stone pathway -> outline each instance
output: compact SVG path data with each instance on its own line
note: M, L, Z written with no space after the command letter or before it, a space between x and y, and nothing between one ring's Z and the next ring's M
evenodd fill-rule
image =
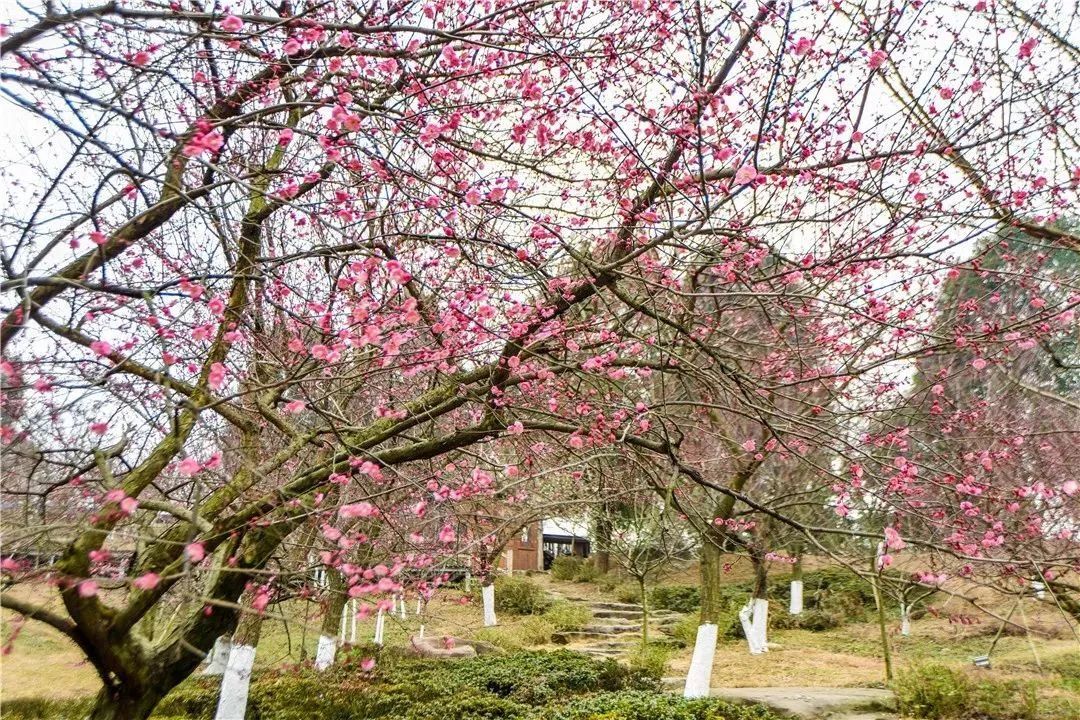
M643 614L641 607L637 604L595 601L552 593L569 602L587 607L593 614L593 621L579 630L555 633L552 639L555 644L567 645L571 649L598 657L619 658L634 650L640 643ZM661 633L669 632L682 616L668 611L651 611L649 623L650 637L654 637Z
M776 687L758 688L713 688L711 696L742 703L760 703L784 714L809 720L896 720L894 695L889 690L866 688Z
M804 720L898 720L893 693L887 690L867 688L763 687L759 688L714 688L710 695L734 702L750 704L764 704L780 714ZM639 604L598 601L570 596L555 590L548 590L552 595L562 600L587 607L593 614L592 622L577 631L555 633L553 642L593 656L620 659L639 646L643 614ZM667 611L651 611L650 616L650 637L658 637L660 633L669 633L683 615ZM671 691L681 692L685 678L666 678L665 683Z

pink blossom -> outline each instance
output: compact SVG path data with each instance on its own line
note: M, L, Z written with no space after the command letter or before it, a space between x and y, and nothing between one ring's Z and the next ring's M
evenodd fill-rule
M103 435L107 432L109 427L108 423L100 422L90 423L89 428L91 433L97 435Z
M225 366L219 362L214 362L211 366L208 376L208 386L214 390L219 390L224 384L227 372Z
M1022 59L1030 58L1039 42L1038 38L1033 37L1027 39L1021 44L1018 55Z
M378 514L378 510L375 506L368 502L360 502L342 506L339 513L342 518L372 517Z
M99 357L104 357L110 355L114 349L112 347L108 342L100 340L91 342L90 349Z
M208 306L209 311L218 317L224 313L226 305L224 299L218 296L216 296L209 301Z
M878 49L871 53L868 60L868 64L871 69L877 69L884 65L888 57L887 53L883 50Z
M224 32L235 33L240 32L244 26L244 22L238 17L234 15L229 15L220 22L219 26Z
M749 439L741 443L741 447L747 452L754 452L756 449L756 443L753 439Z
M99 588L98 584L92 580L86 580L79 583L77 587L78 596L85 598L89 598L97 595Z
M739 185L743 185L751 183L758 177L759 173L752 165L742 165L736 172L734 178L734 182Z
M376 663L375 659L371 657L361 659L360 667L363 672L370 672L374 668Z
M283 409L287 414L298 414L304 411L306 407L306 403L302 400L293 400L285 405Z
M185 548L185 554L190 562L197 564L203 560L206 554L205 548L203 544L199 542L189 543Z
M975 370L980 371L984 369L987 365L986 359L981 358L976 358L971 362L972 366Z
M449 544L456 541L456 533L454 529L451 525L448 524L443 526L439 533L438 537L439 541L445 544Z
M269 593L264 589L257 594L253 600L252 605L253 608L257 613L262 614L269 603L270 597Z
M135 579L132 584L137 589L145 591L152 590L160 583L161 579L157 573L149 572Z
M199 461L192 457L187 457L178 463L177 468L180 473L188 476L192 476L198 473L202 469Z
M107 234L99 231L93 231L89 233L89 239L95 244L100 246L106 244L108 240Z
M901 537L898 531L891 527L884 528L885 543L887 548L891 550L901 550L906 547L906 544Z
M1076 494L1080 488L1080 484L1075 480L1067 480L1062 485L1061 489L1064 494L1071 497Z
M520 421L516 421L506 428L509 435L519 435L523 433L524 429L523 425Z
M289 38L285 43L283 47L283 51L287 56L292 56L300 53L302 49L301 43L296 38Z
M129 497L125 497L120 502L120 508L122 512L128 515L132 514L138 508L138 502L135 498Z

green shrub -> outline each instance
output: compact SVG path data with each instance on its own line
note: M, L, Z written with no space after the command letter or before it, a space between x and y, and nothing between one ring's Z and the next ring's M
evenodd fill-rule
M655 587L650 594L650 604L654 609L667 610L685 613L695 612L700 606L700 588L696 585L668 585Z
M601 575L594 563L590 560L574 556L558 556L553 561L550 570L552 577L559 580L581 582L592 582L598 579Z
M770 612L769 619L769 627L775 629L801 629L816 632L826 631L841 626L845 621L846 617L835 612L818 608L806 610L797 615L791 615L785 611L779 612Z
M582 558L571 556L561 556L554 558L551 565L550 572L553 578L564 581L572 581L576 579L579 571L584 562Z
M636 604L640 603L641 598L640 591L640 587L635 583L622 583L615 588L614 592L617 602Z
M674 651L674 647L665 643L651 642L647 644L640 644L627 658L627 664L636 681L643 686L654 686L658 691Z
M938 664L925 664L903 671L893 683L901 713L908 716L933 720L1060 720L1080 718L1080 701L1074 698L1055 695L1051 684L1044 681L1015 679L1004 679L987 670L961 670Z
M555 630L563 632L579 630L583 626L589 623L592 618L592 613L587 607L561 600L555 602L543 612L543 618L552 624Z
M572 701L558 708L543 711L535 718L547 720L778 720L777 716L763 706L743 706L712 699L699 699L689 700L670 694L635 691L605 693Z
M966 675L947 666L939 664L927 664L913 667L900 673L893 684L899 708L903 714L918 718L961 718L970 702L971 684Z
M552 604L553 600L544 589L531 579L522 576L500 575L494 580L495 590L495 610L520 615L529 615L542 613ZM474 600L478 602L481 596L481 587L476 587L473 592Z
M598 660L563 649L555 652L529 652L462 660L434 660L410 658L384 653L372 673L360 673L349 663L342 663L321 674L310 668L290 671L262 671L253 675L249 691L248 717L257 720L433 720L745 720L774 720L771 714L752 708L740 708L709 700L688 701L666 693L642 691L645 684L638 674L611 660ZM188 679L165 698L154 713L153 720L210 720L215 713L220 679L201 677ZM71 720L85 716L90 701L13 700L4 703L4 717L19 720Z

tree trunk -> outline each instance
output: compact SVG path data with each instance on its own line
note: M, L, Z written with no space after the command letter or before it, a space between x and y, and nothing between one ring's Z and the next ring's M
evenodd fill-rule
M327 595L326 611L322 622L316 655L315 668L322 671L334 664L337 648L343 638L338 636L342 625L342 617L348 598L345 592L345 581L341 573L336 568L326 567Z
M104 688L98 695L89 716L89 720L144 720L149 717L158 703L171 688L148 683L145 690L134 692L127 688L120 688L112 692Z
M649 610L646 582L644 577L638 578L639 586L640 600L642 611L642 642L643 646L648 644L649 639L648 634Z
M803 572L802 555L796 555L796 559L792 569L790 585L790 594L789 613L792 615L799 615L803 610Z
M249 611L243 613L234 634L227 667L223 676L215 720L245 720L248 691L263 620L263 614ZM251 608L252 593L249 589L242 595L240 603L242 608Z
M700 623L698 627L691 661L684 689L684 697L691 698L709 697L711 680L718 632L718 622L722 607L719 591L720 580L722 575L722 553L718 544L719 538L711 533L707 532L702 534L702 543L700 565Z
M722 554L716 537L708 533L702 539L702 547L700 565L700 620L702 624L710 623L714 624L718 622L722 606L719 590L722 574Z
M612 529L612 525L606 507L602 507L597 520L596 529L596 543L597 551L595 554L595 564L599 573L605 574L609 572L610 568L610 545Z
M768 597L767 574L767 564L763 548L755 544L750 546L750 556L753 564L755 575L755 583L753 592L751 633L753 637L748 639L751 652L755 654L767 652Z

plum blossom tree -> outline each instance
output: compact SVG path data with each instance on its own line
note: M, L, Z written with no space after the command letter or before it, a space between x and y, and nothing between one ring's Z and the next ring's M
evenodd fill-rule
M949 274L976 272L979 239L1004 230L1062 253L1080 250L1076 232L1054 224L1075 203L1080 164L1075 139L1077 53L1058 3L919 4L569 0L376 2L365 5L236 3L223 12L186 2L33 7L3 32L4 94L22 152L5 166L2 345L4 386L5 496L41 508L5 534L3 607L52 626L78 645L103 680L93 718L143 718L242 618L264 611L283 581L275 562L306 563L282 549L308 523L316 524L349 594L384 604L455 547L452 522L388 539L426 503L452 519L457 502L482 497L472 472L493 457L511 458L505 473L539 474L556 458L628 447L717 496L782 523L813 545L830 532L881 537L883 528L860 527L851 507L887 507L906 542L938 548L966 564L1024 562L1067 582L1077 571L1077 489L1040 450L1042 440L978 421L994 437L970 457L911 452L911 430L881 427L920 400L910 389L919 358L977 356L940 383L944 394L1009 348L1075 333L1076 290L1035 297L1005 322L945 328L933 310ZM802 521L736 481L740 472L710 477L689 433L687 408L709 405L745 423L722 461L776 452L774 462L807 466L831 491L843 528ZM1001 497L999 530L926 505L963 466ZM129 572L104 587L103 558L135 548ZM168 633L150 633L147 619L167 602L184 610ZM18 554L47 544L63 548L54 564L33 569ZM32 602L20 585L48 582L60 607ZM1001 470L1011 462L1040 467L1040 488ZM1034 281L1035 268L1002 254L999 272ZM1055 507L1052 524L1033 522L1046 503ZM1076 288L1075 265L1067 264L1061 288ZM1074 424L1053 431L1075 439Z

